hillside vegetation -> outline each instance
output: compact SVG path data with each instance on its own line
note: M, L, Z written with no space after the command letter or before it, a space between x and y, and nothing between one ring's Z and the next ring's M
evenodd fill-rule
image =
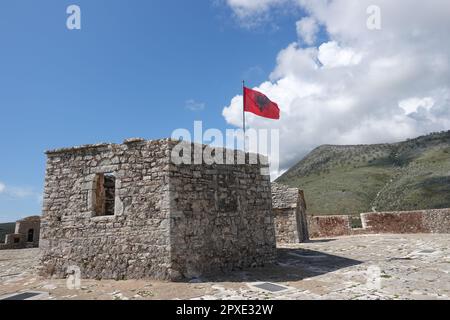
M377 211L412 210L450 207L450 131L432 134L403 142L392 144L341 146L326 145L318 147L276 181L305 190L309 214L355 214L363 212Z
M9 234L14 233L15 229L15 223L0 223L0 243L4 243L6 234Z

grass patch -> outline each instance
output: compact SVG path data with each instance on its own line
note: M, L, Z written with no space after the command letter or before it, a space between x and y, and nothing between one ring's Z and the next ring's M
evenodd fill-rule
M0 226L0 243L4 243L5 239L5 236L8 234L14 233L15 231L15 223L1 223Z

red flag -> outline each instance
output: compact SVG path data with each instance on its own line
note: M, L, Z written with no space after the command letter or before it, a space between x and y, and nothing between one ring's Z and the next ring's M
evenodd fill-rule
M267 118L272 119L276 119L276 120L280 119L280 110L277 104L268 99L265 95L257 91L244 87L244 112L250 112L256 115Z

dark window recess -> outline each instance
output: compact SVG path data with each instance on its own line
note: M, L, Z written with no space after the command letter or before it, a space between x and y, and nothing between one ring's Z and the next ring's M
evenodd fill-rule
M97 177L95 195L96 193L96 199L95 212L97 216L109 216L114 215L115 207L115 183L116 179L114 175L105 173L106 174L98 174Z
M34 240L34 229L29 229L28 232L27 238L27 242L33 242Z
M15 243L19 243L20 242L20 238L16 238L18 237L14 238L13 242Z

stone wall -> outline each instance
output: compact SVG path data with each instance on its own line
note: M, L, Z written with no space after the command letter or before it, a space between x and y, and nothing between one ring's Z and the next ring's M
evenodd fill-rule
M361 214L361 219L363 228L351 228L351 216L320 216L308 217L308 223L310 235L313 238L331 237L366 234L380 234L384 233L399 234L438 233L450 233L450 209L433 209L429 210L410 211L400 212L383 212L365 213Z
M168 185L169 145L168 140L146 142L138 140L131 140L121 145L103 144L63 149L48 152L41 233L42 263L42 274L63 278L69 265L81 268L83 278L116 279L154 277L164 279L171 278L170 249L170 240L168 236L170 221L169 203L167 199ZM103 174L114 174L116 179L115 192L115 215L103 215L97 200L99 184Z
M261 168L268 168L265 157L263 163L259 161L254 165L201 164L183 165L171 165L170 178L172 221L171 227L172 261L176 269L180 271L185 277L197 277L202 274L218 271L226 272L234 269L252 266L261 266L275 261L276 248L274 223L272 214L270 176L261 174ZM244 153L238 152L232 156L236 160ZM224 149L217 149L216 152L224 152Z
M41 221L39 216L32 216L17 221L15 226L15 230L13 234L7 234L5 237L5 242L0 245L0 250L21 249L39 247L40 231L40 225Z
M427 210L403 212L391 212L369 213L365 213L361 215L363 227L368 233L450 233L450 209L436 209L434 210Z
M341 215L343 216L309 216L308 221L309 233L311 238L316 238L331 237L342 236L351 234L351 216Z
M278 243L301 243L309 240L308 230L306 218L306 205L303 193L304 192L296 188L292 188L276 183L272 183L272 203L275 222L276 238Z
M261 174L262 165L177 165L171 162L171 153L177 143L169 140L145 141L141 139L130 139L121 145L111 144L92 145L48 151L44 198L41 244L43 252L41 267L43 275L65 278L67 268L71 266L79 267L83 278L110 279L135 279L146 278L176 280L185 277L191 277L210 272L264 264L273 262L275 257L275 240L273 219L271 215L270 184L268 177ZM111 206L111 196L114 192L114 215L109 215L102 205ZM112 179L104 179L105 175L114 177L115 189L110 186Z

